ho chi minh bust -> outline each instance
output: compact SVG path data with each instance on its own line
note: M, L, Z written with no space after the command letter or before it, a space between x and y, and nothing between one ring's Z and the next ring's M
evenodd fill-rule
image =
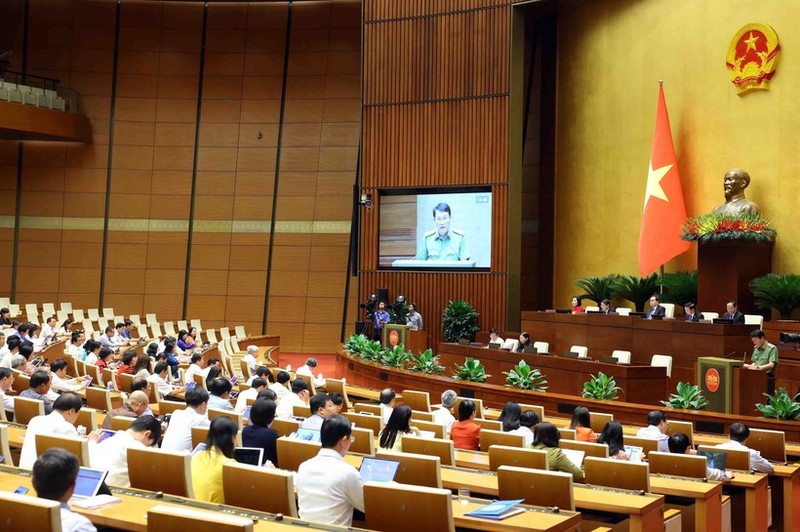
M728 171L723 178L723 184L726 201L725 203L716 207L711 214L717 214L737 217L748 213L758 214L759 210L758 206L745 198L744 191L750 183L750 175L745 171L739 168L735 168Z

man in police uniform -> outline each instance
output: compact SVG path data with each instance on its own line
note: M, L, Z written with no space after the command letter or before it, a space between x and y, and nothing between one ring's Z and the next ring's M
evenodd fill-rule
M778 350L776 346L767 341L765 335L762 330L757 330L750 333L754 349L751 358L751 364L743 364L743 368L747 369L767 372L767 393L773 395L775 388L775 374L778 361Z
M448 204L440 203L433 208L433 217L437 228L425 233L424 237L419 243L416 258L418 260L441 260L450 261L467 260L471 258L467 247L465 234L462 230L450 228L451 210Z

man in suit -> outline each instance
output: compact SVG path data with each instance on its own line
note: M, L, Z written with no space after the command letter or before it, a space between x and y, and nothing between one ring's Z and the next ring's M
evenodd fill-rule
M726 308L727 312L721 317L724 319L728 319L733 321L733 323L744 323L744 314L738 311L737 303L734 301L728 301L726 304Z
M684 305L685 317L685 321L690 322L698 322L703 319L704 319L703 315L697 312L695 304L691 302L689 302Z
M666 308L660 305L660 295L655 294L650 298L649 303L650 307L647 311L645 317L647 319L652 319L655 317L665 317Z
M600 303L600 313L603 314L607 314L615 312L615 308L614 310L610 305L610 300L608 299L603 299Z

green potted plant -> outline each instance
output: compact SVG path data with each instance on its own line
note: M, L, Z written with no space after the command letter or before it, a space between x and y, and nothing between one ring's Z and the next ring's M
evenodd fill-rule
M676 387L677 394L671 394L666 401L661 401L664 405L672 408L681 409L702 410L706 408L708 404L708 400L703 396L698 385L693 385L687 382L679 382Z
M779 388L774 395L762 394L768 399L766 403L760 403L755 405L757 410L759 410L765 418L770 418L782 420L796 420L800 415L800 403L795 401L796 397L792 397L784 388Z
M411 364L409 368L412 371L433 375L442 373L445 369L443 366L439 365L439 356L433 354L432 349L429 348L420 354L411 356Z
M634 303L637 312L643 312L645 304L654 293L658 292L658 275L654 273L646 277L628 276L620 276L615 279L613 283L613 288L614 296L626 299Z
M539 391L545 391L548 386L547 380L538 368L533 368L524 360L520 360L516 366L508 372L503 372L506 376L506 385L510 387L528 390Z
M582 299L587 298L598 304L605 299L611 299L614 295L613 287L618 275L613 274L602 277L596 277L592 276L579 279L573 282L575 285L582 289L585 293L578 297Z
M352 335L344 345L344 349L356 356L358 356L367 360L376 361L380 359L382 349L380 343L381 342L369 340L365 335L361 334L362 335Z
M790 319L793 310L800 307L800 275L792 274L777 275L773 273L754 279L748 284L754 296L754 302L757 307L763 309L775 308L780 314L781 319Z
M618 398L617 391L622 389L616 385L614 377L606 376L603 372L599 372L597 376L590 375L590 380L584 383L582 395L584 398L588 398L610 400L614 400Z
M667 303L673 303L681 306L689 302L697 302L697 294L698 278L697 271L690 272L681 272L665 273L660 280L660 285L666 289L662 296L662 300Z
M381 351L380 360L381 364L392 367L404 368L408 362L410 357L410 352L406 351L403 344L399 344L392 347L385 348Z
M478 322L479 314L470 304L463 300L453 300L448 303L443 312L442 321L442 329L444 338L446 342L455 342L463 338L474 341L476 333L479 329Z
M463 365L455 364L455 371L452 375L454 379L471 382L484 383L491 375L485 374L485 369L478 359L467 357Z

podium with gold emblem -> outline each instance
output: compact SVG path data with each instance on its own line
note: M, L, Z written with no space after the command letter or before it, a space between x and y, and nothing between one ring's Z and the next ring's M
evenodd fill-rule
M734 413L734 369L743 365L743 361L718 357L699 357L697 361L697 381L704 397L709 401L708 410L723 413Z

